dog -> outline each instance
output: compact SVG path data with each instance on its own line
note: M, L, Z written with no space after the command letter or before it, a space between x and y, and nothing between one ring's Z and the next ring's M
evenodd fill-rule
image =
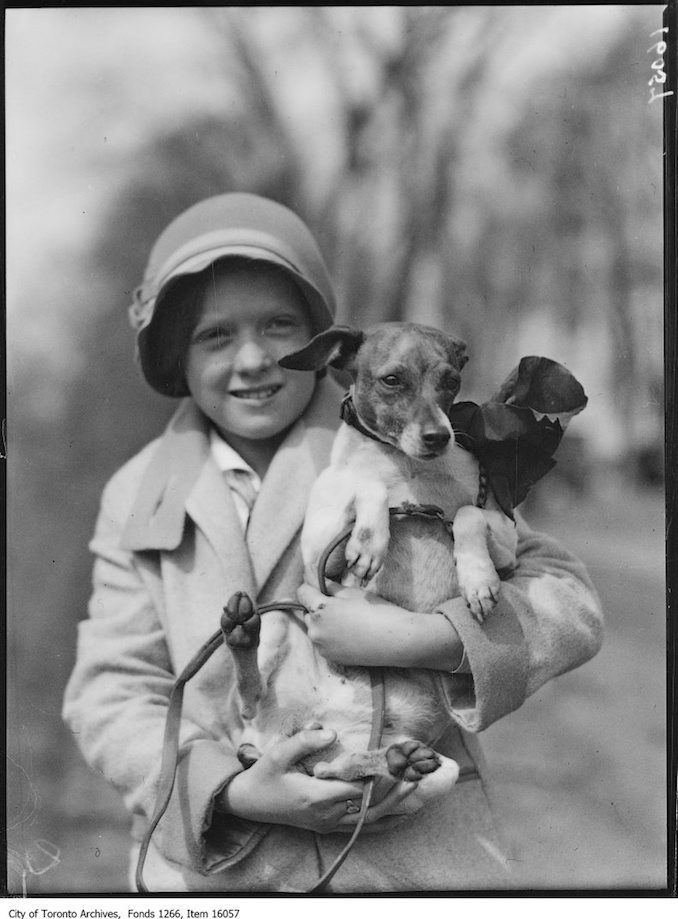
M344 551L333 552L326 571L346 584L359 584L403 608L431 615L442 602L462 594L472 614L481 622L493 611L500 585L497 569L510 569L515 562L517 539L514 521L498 508L489 493L485 508L474 507L479 487L479 466L471 453L457 446L448 414L460 387L461 372L468 359L465 344L433 328L412 323L382 323L365 332L336 326L316 336L305 348L280 360L284 368L316 373L330 366L348 373L352 379L329 463L312 488L301 537L306 581L318 586L318 562L327 544L350 524L352 530ZM450 791L460 772L455 761L434 752L435 743L449 725L449 716L440 698L439 676L432 670L386 668L384 725L378 749L367 750L373 712L368 670L331 664L314 651L297 618L286 612L271 612L261 620L248 595L236 593L226 609L227 642L235 656L243 731L239 755L244 766L249 766L276 740L308 726L332 728L338 736L332 747L300 764L310 775L351 781L375 776L417 782L416 793L406 797L406 806L415 811L425 802ZM391 527L390 506L409 508L434 504L451 524L451 534L441 521L406 513Z
M474 506L479 488L479 466L471 454L457 446L448 414L460 388L460 374L468 359L465 344L433 328L412 323L382 323L366 333L350 329L332 329L316 337L305 349L282 360L283 367L313 371L329 365L349 373L353 381L343 407L344 423L338 432L328 468L321 474L311 493L301 541L307 581L317 585L317 563L331 536L355 521L345 553L349 574L342 583L358 583L410 610L429 611L443 600L461 593L474 617L482 622L496 604L500 582L498 571L514 566L517 541L514 521L502 512L489 492L485 508ZM438 505L452 523L455 568L449 568L449 539L443 548L443 558L431 557L429 545L421 546L416 537L423 525L410 526L411 535L392 539L388 510L390 505Z

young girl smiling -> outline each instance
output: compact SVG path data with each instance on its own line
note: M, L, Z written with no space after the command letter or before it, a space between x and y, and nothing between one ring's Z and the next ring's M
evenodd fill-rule
M343 393L330 377L286 371L277 362L334 322L335 302L329 277L313 237L300 219L280 204L252 195L226 193L200 202L175 219L156 242L132 309L142 370L152 388L182 401L163 435L130 460L106 485L94 539L94 588L87 619L80 626L77 662L66 692L64 714L86 759L120 791L133 818L133 836L140 840L154 808L169 695L176 676L217 627L223 606L235 591L244 590L263 604L299 595L311 605L315 594L304 586L299 539L309 488L328 461ZM406 818L399 810L412 785L400 781L368 812L364 829L330 889L342 893L504 888L511 883L490 807L491 791L476 734L517 707L545 681L588 660L600 648L601 620L598 602L582 565L557 543L521 525L517 572L503 587L496 611L484 627L476 623L459 597L443 604L442 616L424 616L364 598L360 591L339 589L317 610L309 637L329 660L398 667L398 645L407 642L408 660L452 675L449 728L439 750L459 761L464 778L445 799ZM245 771L237 758L239 726L233 702L235 680L231 655L216 653L186 688L177 776L169 806L153 837L144 878L152 891L302 891L310 889L344 846L357 821L352 804L361 797L361 784L313 778L296 767L301 758L332 745L334 733L309 727L285 739Z

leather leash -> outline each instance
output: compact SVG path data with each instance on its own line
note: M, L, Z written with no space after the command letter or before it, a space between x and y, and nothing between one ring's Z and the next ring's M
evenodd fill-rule
M155 808L140 846L135 873L135 882L139 893L150 893L143 880L143 872L152 836L167 809L175 783L184 688L186 684L202 667L225 641L223 627L209 638L175 681L170 696L164 734L158 793ZM369 778L366 782L362 797L359 817L349 841L330 867L307 893L322 892L346 859L364 825L374 786L374 778ZM383 675L370 670L372 701L372 723L368 749L375 749L380 743L383 726L385 705ZM258 607L257 612L261 615L274 610L310 612L302 604L277 602Z
M184 687L209 660L216 650L226 643L225 620L227 615L225 609L221 619L221 628L208 639L176 679L170 694L166 719L157 796L154 811L141 843L135 873L136 886L140 893L150 893L143 880L143 870L153 834L167 809L175 783L179 744ZM325 889L348 856L364 825L375 782L372 776L365 783L358 820L349 841L330 867L307 893L318 893ZM372 721L368 749L375 749L380 745L385 713L385 692L383 674L380 668L369 668L372 699ZM388 509L391 517L419 516L440 521L452 537L451 522L446 518L442 509L434 505L416 505L407 503ZM326 596L330 596L325 573L327 562L331 554L339 545L350 537L354 525L352 522L327 545L318 563L318 580L321 592ZM308 609L300 603L288 602L275 602L257 607L259 615L275 610L308 613Z
M318 893L324 890L341 866L353 847L364 825L373 792L375 781L374 777L368 777L363 788L359 816L353 832L347 843L330 867L307 893ZM385 713L385 689L383 673L380 669L369 669L372 703L372 718L370 735L367 750L377 749L381 742ZM330 542L323 552L317 566L317 574L320 591L326 596L330 596L326 578L326 566L330 555L340 545L350 537L354 524L347 527Z
M152 836L168 806L175 783L184 689L187 682L194 677L222 644L226 644L226 638L224 621L227 615L225 609L221 618L222 626L203 645L176 679L170 694L166 719L159 779L155 808L141 843L135 873L135 882L139 893L149 893L143 879L143 870ZM257 607L257 613L262 614L276 610L309 612L302 604L290 602L278 602Z

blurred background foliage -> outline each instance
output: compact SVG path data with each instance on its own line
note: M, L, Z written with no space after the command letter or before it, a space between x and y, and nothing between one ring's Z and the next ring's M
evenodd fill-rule
M10 878L28 878L29 891L122 889L127 821L113 793L84 770L59 720L61 693L73 662L76 623L86 611L91 562L86 550L103 484L118 466L163 428L176 404L148 391L135 367L126 311L155 235L184 208L210 194L243 189L269 196L296 209L315 231L337 286L341 322L363 325L406 318L434 324L466 338L471 356L462 397L483 400L525 353L542 353L563 362L581 379L591 403L565 437L557 470L530 498L528 512L554 526L576 507L582 527L607 519L600 509L621 489L635 494L634 522L645 521L659 553L652 557L656 628L661 628L662 568L662 131L660 103L648 104L651 33L661 26L661 6L592 7L250 7L11 10L7 18L7 213L9 390L9 682ZM629 880L636 884L661 875L660 844ZM660 654L657 629L644 632L646 647ZM600 539L630 524L614 517ZM661 693L654 708L661 742Z

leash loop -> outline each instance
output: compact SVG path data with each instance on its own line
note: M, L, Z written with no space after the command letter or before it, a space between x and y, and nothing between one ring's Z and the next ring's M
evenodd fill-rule
M139 893L148 893L143 878L143 871L152 836L169 804L175 781L181 722L181 715L184 688L186 684L202 667L223 643L222 629L218 629L204 644L175 681L170 695L165 725L158 792L157 793L155 809L141 843L135 873L135 881Z
M378 668L368 668L371 683L372 711L371 731L367 749L374 750L381 744L385 714L385 684L382 670ZM370 777L366 782L363 792L359 817L354 830L347 844L331 866L308 893L322 892L341 866L350 852L364 825L375 782L374 777ZM410 517L417 516L440 521L452 540L452 521L447 518L440 507L430 504L422 505L403 501L403 504L389 508L389 516L394 517ZM350 537L354 526L353 522L333 538L325 548L318 562L317 575L320 590L326 596L330 595L326 578L326 568L329 557L340 545Z
M135 880L138 891L145 894L149 893L143 879L143 872L152 837L169 804L175 783L179 746L184 687L225 642L225 631L221 628L207 640L177 677L170 694L164 732L162 753L155 808L141 843L135 873ZM348 842L338 857L308 893L317 893L324 889L348 856L364 825L375 783L374 776L365 781L358 821ZM367 668L370 676L372 699L372 720L368 749L372 750L380 746L385 716L385 688L382 670L378 668ZM434 505L417 505L407 502L389 509L389 515L395 517L419 516L440 521L452 537L451 522L446 518L442 509ZM330 542L323 552L318 564L318 581L322 594L330 597L325 570L329 556L344 541L350 537L354 525L352 522ZM286 601L257 606L257 612L261 615L275 610L308 614L308 609L301 603Z
M163 746L155 808L141 843L135 873L135 882L139 893L149 893L143 879L143 871L152 836L168 807L175 782L180 737L181 717L184 689L187 682L194 677L213 655L225 642L224 629L220 628L203 645L177 678L170 693L163 740ZM263 605L257 608L259 615L276 610L308 612L307 608L299 603L285 601Z

